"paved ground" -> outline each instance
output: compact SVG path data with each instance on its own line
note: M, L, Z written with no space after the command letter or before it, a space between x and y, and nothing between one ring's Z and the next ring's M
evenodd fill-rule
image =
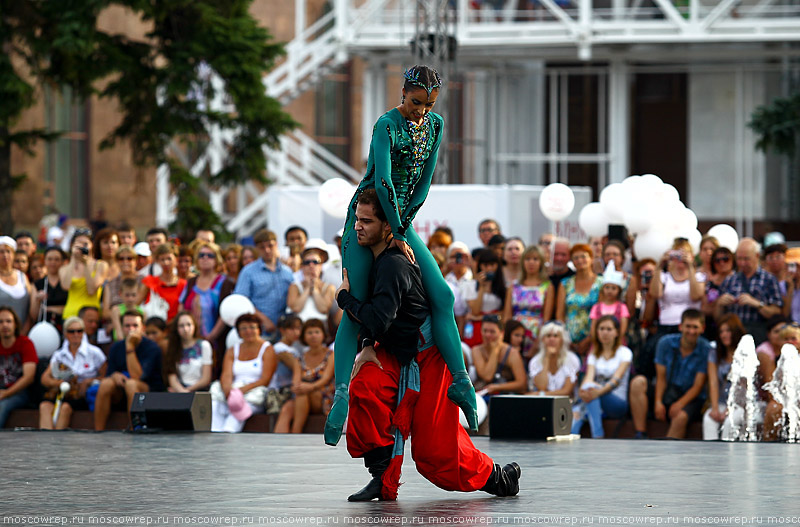
M518 497L502 499L480 493L460 494L439 490L416 473L408 449L399 502L348 503L345 497L366 483L368 476L360 461L350 459L344 447L327 448L318 435L286 436L271 434L174 434L144 435L118 433L0 431L0 525L222 525L241 524L264 525L481 525L492 523L515 525L709 525L775 525L800 523L800 445L616 440L582 440L558 443L497 441L477 437L476 444L501 464L515 459L522 467L522 491Z

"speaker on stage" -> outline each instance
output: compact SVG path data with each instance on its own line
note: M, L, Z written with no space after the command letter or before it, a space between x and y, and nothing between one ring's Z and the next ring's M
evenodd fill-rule
M489 434L491 438L506 439L544 439L553 436L570 434L572 423L572 410L570 400L567 396L499 395L490 397L489 406Z
M136 393L131 406L131 419L134 430L144 429L203 431L210 431L211 425L211 397L209 392L180 393L153 392L149 393Z

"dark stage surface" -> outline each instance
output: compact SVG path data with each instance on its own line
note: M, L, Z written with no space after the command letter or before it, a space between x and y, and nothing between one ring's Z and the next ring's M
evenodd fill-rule
M362 463L349 457L343 444L336 448L326 447L318 435L284 436L273 434L153 434L8 431L0 433L0 469L3 481L0 493L0 525L169 525L484 525L490 523L514 525L776 525L800 523L800 445L614 440L580 440L573 442L510 442L476 438L476 444L501 464L516 460L522 467L521 494L513 498L496 498L481 492L466 494L441 491L416 473L407 444L399 502L348 503L345 498L369 480Z

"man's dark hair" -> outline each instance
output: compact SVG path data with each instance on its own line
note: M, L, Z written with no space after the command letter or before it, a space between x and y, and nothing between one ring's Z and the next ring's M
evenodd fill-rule
M387 221L387 218L379 199L375 189L368 188L361 192L357 199L357 204L368 205L372 205L374 209L376 217L383 222Z
M299 230L300 231L305 235L306 239L308 239L308 234L306 230L302 227L297 225L294 225L287 228L284 234L284 237L285 241L288 237L288 234L293 231Z
M123 320L127 317L135 317L139 318L143 321L144 321L144 317L142 313L140 311L136 310L130 310L132 311L127 311L122 315L121 320ZM152 318L156 318L158 317L154 317Z
M776 253L780 253L785 255L788 249L786 245L781 243L777 243L766 247L763 251L763 257L766 258L769 254Z
M99 316L99 310L97 307L88 305L80 308L78 312L78 318L82 318L84 314L88 311L92 310L98 313Z
M167 323L164 319L160 317L155 316L151 317L144 321L144 326L154 326L161 330L161 331L165 331L167 327ZM141 315L138 310L133 313L138 313ZM128 313L126 310L126 316Z
M14 310L8 306L4 305L0 307L0 312L6 311L10 313L14 321L15 327L14 333L15 337L19 337L21 333L21 323L20 319Z
M147 232L145 237L157 234L163 234L168 240L169 236L167 230L163 228L158 227L154 227L150 229Z
M119 223L118 222L116 230L119 232L127 232L134 231L134 228L127 221L123 221Z
M687 320L700 320L704 325L705 321L705 317L702 312L693 308L691 308L684 311L681 316L681 323L683 323Z
M32 234L28 231L20 231L16 233L14 237L15 241L17 241L21 238L29 238L34 241L36 241L35 240Z

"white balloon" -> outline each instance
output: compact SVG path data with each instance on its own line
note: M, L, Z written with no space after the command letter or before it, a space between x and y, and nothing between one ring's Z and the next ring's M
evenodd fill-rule
M349 204L355 191L355 187L347 181L341 178L331 178L324 182L320 187L318 193L318 199L320 207L328 214L336 218L342 219L346 217Z
M485 401L482 396L477 396L476 399L477 407L478 421L479 425L484 422L488 414L488 407ZM468 424L465 416L463 410L459 409L459 419L460 423L463 428L468 429Z
M228 333L226 337L225 346L226 344L226 349L233 348L236 343L242 342L242 340L237 332L236 328L232 328Z
M708 230L707 234L714 237L719 241L720 245L727 248L733 252L735 252L739 242L739 237L737 231L729 225L725 224L716 224Z
M681 228L686 231L690 233L696 230L698 225L698 220L696 214L690 209L684 207L680 212L680 220Z
M640 181L643 185L650 189L654 190L663 185L663 181L657 176L653 174L643 174Z
M584 206L579 215L579 225L584 232L590 237L599 236L605 236L608 232L609 220L605 213L601 203L593 202Z
M632 200L624 209L624 223L630 233L635 234L644 233L652 227L655 221L655 217L652 213L652 209L645 200Z
M648 188L646 183L641 176L634 176L636 175L627 177L622 183L627 202L630 203L641 201L646 201L648 197Z
M624 221L624 209L627 204L626 202L625 189L621 183L612 183L604 188L600 194L600 203L606 216L611 224L622 224Z
M575 202L574 193L570 187L561 183L552 183L544 188L540 195L539 202L539 206L542 213L546 218L552 221L559 221L564 219L570 215L574 208Z
M240 294L231 294L221 302L219 310L220 317L228 326L234 326L237 319L244 314L251 314L256 312L254 305L248 297Z
M692 249L695 255L699 254L700 249L700 245L702 240L702 234L699 230L695 229L690 231L687 238L692 247Z
M638 234L634 242L634 248L636 255L639 260L649 258L659 261L666 251L672 246L673 238L670 234L656 228L652 228L646 232Z
M53 325L46 321L42 321L34 325L30 330L28 336L33 343L39 358L49 358L60 346L60 336L58 331Z

